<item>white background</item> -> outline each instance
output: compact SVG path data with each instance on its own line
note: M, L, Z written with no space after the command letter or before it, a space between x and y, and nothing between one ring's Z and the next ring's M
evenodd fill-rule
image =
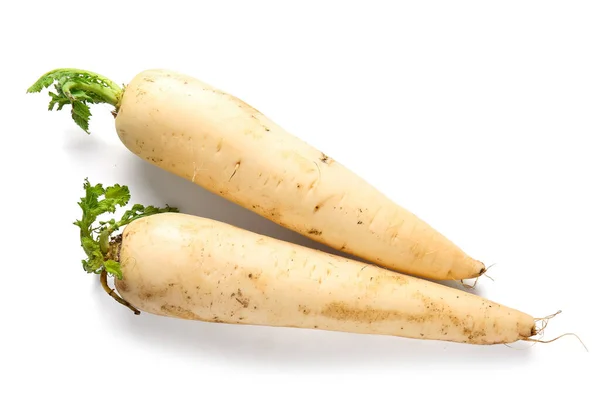
M598 137L600 125L600 5L594 1L542 1L296 2L168 2L8 2L0 7L2 63L0 200L3 213L0 362L0 397L170 397L174 398L269 397L526 397L565 394L578 398L593 397L592 384L598 369L598 256L600 213ZM384 337L325 332L207 324L148 315L134 316L103 293L96 278L81 271L76 220L82 181L129 184L135 202L177 205L185 212L226 221L262 233L307 244L297 236L138 159L119 142L108 106L95 106L89 137L75 126L67 112L47 113L47 95L25 95L25 89L45 71L59 67L89 68L123 84L144 69L160 67L187 73L242 98L291 132L326 152L454 240L474 257L496 265L489 273L496 280L482 279L475 292L538 317L562 310L547 328L545 339L567 332L577 332L590 349L589 354L572 335L549 344L482 347Z

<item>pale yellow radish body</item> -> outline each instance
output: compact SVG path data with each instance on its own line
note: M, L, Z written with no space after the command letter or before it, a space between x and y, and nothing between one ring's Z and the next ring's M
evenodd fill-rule
M316 329L482 344L508 343L528 338L536 333L534 319L526 314L465 292L363 263L267 237L216 221L184 214L164 213L135 220L125 228L119 250L123 279L116 281L116 289L123 298L138 309L155 314L202 321Z
M479 276L484 270L483 264L471 257L425 222L395 203L361 178L331 158L286 131L258 111L237 98L188 76L165 70L150 70L137 75L123 91L116 117L116 130L125 146L140 157L166 170L189 180L279 224L329 246L393 270L434 279L464 279Z

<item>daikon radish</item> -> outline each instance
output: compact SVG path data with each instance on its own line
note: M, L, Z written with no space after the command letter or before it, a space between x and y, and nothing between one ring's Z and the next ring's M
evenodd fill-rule
M266 218L325 245L399 272L439 280L457 280L478 277L486 270L482 262L472 258L447 238L415 215L397 204L360 177L327 155L289 133L254 108L235 97L192 77L166 70L148 70L137 75L124 89L107 78L88 71L69 69L58 69L45 74L28 91L38 92L55 82L56 93L51 93L50 109L70 104L74 121L88 132L89 104L103 102L115 106L116 132L125 146L143 159L261 215Z

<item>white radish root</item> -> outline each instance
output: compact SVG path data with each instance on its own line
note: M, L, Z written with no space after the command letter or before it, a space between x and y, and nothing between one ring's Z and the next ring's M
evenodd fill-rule
M202 321L319 329L371 334L380 334L422 339L432 339L477 344L509 343L529 338L536 334L535 319L529 315L468 293L352 260L263 236L216 221L183 214L165 213L136 220L124 229L119 254L124 279L116 281L116 288L124 299L138 309L155 314Z

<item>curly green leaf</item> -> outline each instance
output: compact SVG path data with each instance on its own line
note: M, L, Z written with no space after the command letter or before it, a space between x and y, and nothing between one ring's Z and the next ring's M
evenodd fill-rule
M40 77L32 86L27 89L27 93L37 93L49 87L54 83L54 92L49 91L50 100L48 110L61 110L64 106L69 104L72 106L71 115L76 124L80 127L87 133L89 133L89 122L91 115L89 104L106 103L112 105L118 110L123 88L104 76L86 70L65 68L67 69L57 69L49 72Z
M130 209L125 212L118 222L114 218L107 221L97 221L98 217L105 213L115 213L118 207L122 207L127 205L131 197L128 187L116 184L105 188L102 184L91 185L86 178L83 186L85 194L78 203L82 211L82 217L73 223L80 228L80 243L88 259L82 261L83 268L86 272L98 274L105 272L118 279L122 278L121 264L117 260L112 258L110 238L112 234L133 221L154 214L168 212L178 212L178 209L168 206L161 208L136 204Z

